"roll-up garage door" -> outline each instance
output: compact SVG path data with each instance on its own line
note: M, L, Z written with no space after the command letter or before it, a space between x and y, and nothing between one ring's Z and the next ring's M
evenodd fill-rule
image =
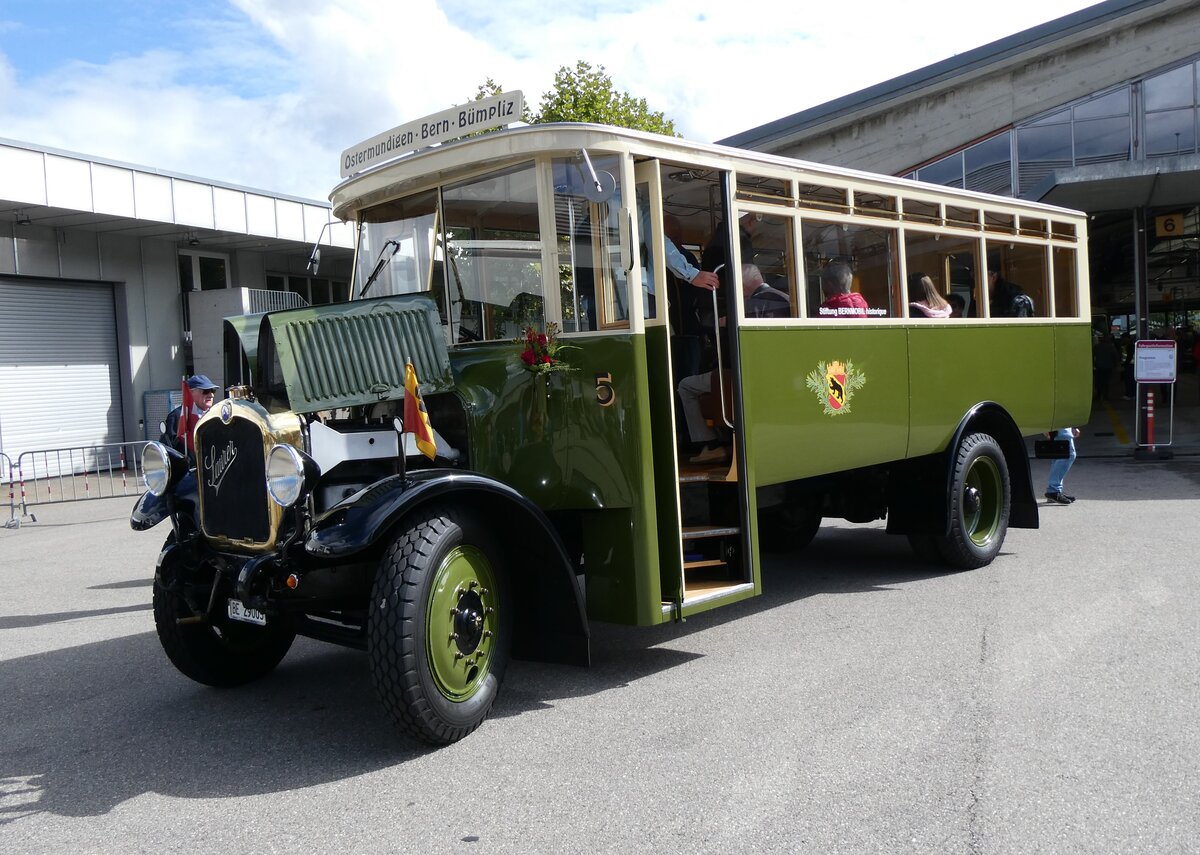
M16 464L21 453L37 450L87 447L123 441L115 312L112 286L69 282L27 282L0 278L0 449Z

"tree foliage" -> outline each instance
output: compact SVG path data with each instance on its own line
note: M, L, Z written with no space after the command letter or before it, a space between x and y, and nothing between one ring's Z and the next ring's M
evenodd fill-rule
M553 89L543 93L537 112L532 112L526 103L522 119L531 124L555 122L587 122L604 124L675 136L674 123L660 111L651 111L645 98L636 98L628 93L616 90L603 65L595 67L580 59L573 68L562 65L555 76ZM500 94L504 89L490 77L478 88L475 100Z

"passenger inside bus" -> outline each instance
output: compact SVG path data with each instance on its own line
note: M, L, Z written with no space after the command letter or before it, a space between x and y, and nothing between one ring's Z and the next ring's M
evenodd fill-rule
M1032 317L1035 313L1033 301L1020 286L1002 277L998 270L989 265L988 275L989 293L991 297L990 311L992 317Z
M701 319L703 311L710 300L705 288L692 288L693 283L668 271L667 293L668 303L668 321L671 329L672 355L673 368L677 376L687 376L700 373L701 341L704 332ZM676 246L693 267L699 268L699 262L685 245L682 224L677 216L665 213L663 222L666 239ZM712 276L712 284L717 282L716 276L710 272L704 272L705 277Z
M957 292L953 292L948 295L946 299L950 309L949 317L954 318L960 318L964 316L964 311L966 304L964 297Z
M688 460L694 464L715 464L729 461L731 440L724 431L723 420L719 416L711 426L705 412L705 398L714 396L715 370L684 377L678 385L679 398L695 453ZM771 287L764 282L761 272L754 264L742 266L742 292L746 317L763 318L787 318L790 314L790 298L787 293ZM721 317L721 367L729 368L729 351L726 319Z
M704 270L717 272L721 285L728 285L730 281L730 256L727 230L723 222L718 224L711 239L703 252L701 266ZM739 228L741 259L743 263L752 263L754 256L753 236L763 218L762 214L748 212L741 215L738 222Z
M824 299L818 310L819 316L825 318L851 318L868 316L868 304L861 294L851 291L853 276L850 266L844 262L836 261L827 265L821 272L821 291Z
M951 316L951 308L949 303L942 295L929 276L922 272L914 272L908 276L908 291L910 299L910 318L945 318Z

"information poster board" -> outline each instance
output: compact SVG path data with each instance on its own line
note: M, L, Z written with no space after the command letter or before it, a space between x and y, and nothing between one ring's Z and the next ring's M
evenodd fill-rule
M1140 340L1135 343L1135 380L1140 383L1174 383L1176 379L1177 364L1176 355L1176 342L1169 340Z

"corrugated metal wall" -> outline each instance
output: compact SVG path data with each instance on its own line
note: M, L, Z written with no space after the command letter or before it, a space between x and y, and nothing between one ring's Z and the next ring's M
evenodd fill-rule
M15 462L21 453L31 450L95 445L124 441L113 286L68 282L29 282L0 278L0 449Z

